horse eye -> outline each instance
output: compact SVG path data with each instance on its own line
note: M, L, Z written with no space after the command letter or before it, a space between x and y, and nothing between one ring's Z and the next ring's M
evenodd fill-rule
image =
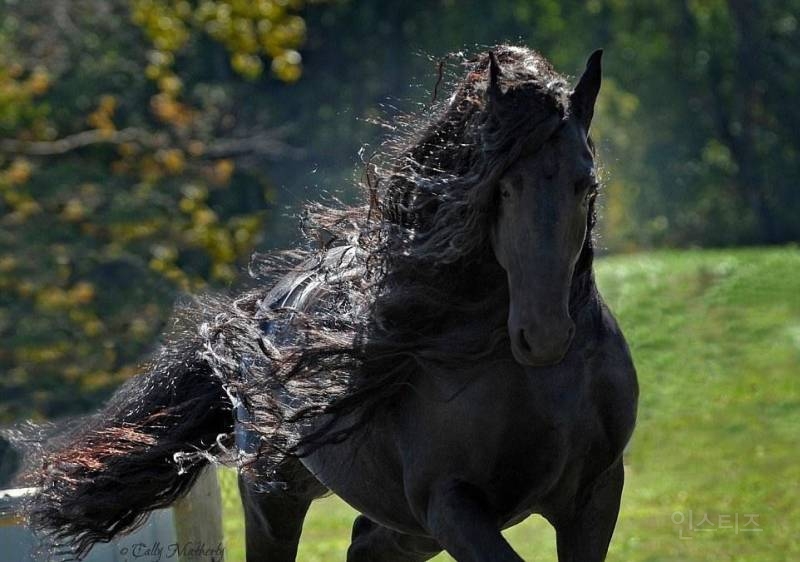
M509 198L511 194L510 195L510 191L504 188L502 188L500 194L501 192L501 197L505 198Z

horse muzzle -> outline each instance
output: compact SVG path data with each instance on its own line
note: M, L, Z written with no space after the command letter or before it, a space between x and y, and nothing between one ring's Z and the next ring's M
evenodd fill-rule
M511 347L515 360L520 364L533 367L542 367L556 364L563 360L571 345L575 332L575 324L568 316L565 320L541 323L541 327L534 327L529 324L512 326L509 322L509 333L511 340Z

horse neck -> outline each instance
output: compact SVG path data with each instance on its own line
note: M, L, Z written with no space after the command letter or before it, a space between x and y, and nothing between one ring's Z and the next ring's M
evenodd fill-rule
M593 260L594 254L590 236L587 236L587 241L582 250L576 265L572 280L570 292L570 315L575 319L582 309L590 303L597 292L593 268Z
M447 274L431 276L437 283L436 289L440 292L447 292L452 290L455 284L462 286L471 284L486 287L497 287L493 290L488 290L478 298L472 300L474 306L469 307L476 318L487 320L491 318L496 320L498 316L493 313L497 308L508 310L509 296L505 272L492 255L473 260L469 265L464 267L459 274L454 274L452 267ZM587 240L576 264L572 279L570 290L569 308L571 316L576 317L582 309L592 302L597 292L593 267L593 250L591 241ZM459 279L460 283L454 280Z

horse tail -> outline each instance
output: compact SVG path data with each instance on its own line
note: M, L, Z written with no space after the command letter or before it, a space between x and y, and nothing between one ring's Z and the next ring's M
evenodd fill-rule
M26 458L20 483L37 488L24 510L31 525L54 551L81 559L96 542L107 542L140 526L152 510L167 507L189 490L212 455L218 454L233 431L231 401L220 379L198 349L196 340L182 344L167 344L143 373L127 381L99 412L61 427L28 427L34 433L17 430L10 437L22 448Z

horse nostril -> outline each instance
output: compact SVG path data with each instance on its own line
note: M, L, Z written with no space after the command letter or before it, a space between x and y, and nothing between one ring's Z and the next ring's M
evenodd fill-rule
M575 327L576 326L572 325L568 328L567 335L567 342L571 341L575 333Z
M520 329L518 337L518 344L521 350L527 352L531 352L531 348L526 338L525 331Z

